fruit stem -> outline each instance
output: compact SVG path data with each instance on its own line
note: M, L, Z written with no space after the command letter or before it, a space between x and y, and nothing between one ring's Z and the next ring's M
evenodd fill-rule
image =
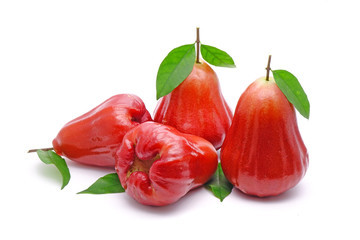
M200 63L200 42L199 31L199 27L197 27L196 30L196 37L197 35L196 40L196 48L197 52L196 57L196 63Z
M270 66L271 59L271 55L269 55L267 68L265 69L267 70L266 77L266 81L269 81L269 73L271 69Z
M42 148L40 149L32 149L28 150L28 153L37 152L37 150L47 151L54 150L54 148Z

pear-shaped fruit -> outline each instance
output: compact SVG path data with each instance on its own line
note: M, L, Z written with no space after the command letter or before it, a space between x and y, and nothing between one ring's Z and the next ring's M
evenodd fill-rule
M61 129L56 137L53 141L53 147L57 154L64 156L74 161L85 164L99 166L106 166L113 167L115 164L115 154L122 141L125 134L131 129L144 122L152 120L150 114L147 110L142 100L137 96L129 94L119 94L110 98L90 111L76 118L69 122Z
M206 139L213 144L216 149L220 148L224 140L227 131L231 124L232 117L232 113L221 92L219 81L217 75L207 63L202 61L199 63L195 63L192 71L188 77L177 87L169 94L160 99L155 110L154 121L175 127L181 132L196 135Z
M262 197L277 195L284 192L293 187L303 178L308 167L308 153L299 132L294 108L271 77L268 81L264 77L258 79L250 85L242 95L239 100L234 114L234 118L221 150L221 164L225 175L232 184L246 194Z

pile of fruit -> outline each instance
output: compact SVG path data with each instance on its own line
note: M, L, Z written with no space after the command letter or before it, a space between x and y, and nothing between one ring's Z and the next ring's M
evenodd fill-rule
M235 67L233 59L225 52L217 48L201 44L199 38L199 29L197 29L197 39L195 43L181 46L171 51L159 66L156 85L158 104L155 110L153 120L140 97L129 94L115 95L88 112L67 123L59 132L52 143L53 148L30 150L36 151L43 162L56 165L63 177L62 189L70 181L70 172L63 157L87 165L113 167L115 172L102 177L87 189L79 193L104 193L125 192L137 201L145 205L162 206L176 202L192 189L204 185L209 189L222 201L231 191L234 186L246 194L262 197L278 195L295 186L304 176L308 166L308 154L298 129L295 108L305 117L309 118L310 105L306 95L295 76L284 70L270 70L271 55L269 58L265 76L254 81L242 94L233 114L222 95L217 75L207 63L222 67ZM220 162L216 151L220 150ZM272 71L273 78L269 76Z

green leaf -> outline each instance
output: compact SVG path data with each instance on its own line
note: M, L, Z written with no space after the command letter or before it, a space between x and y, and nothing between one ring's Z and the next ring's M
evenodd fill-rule
M50 151L37 150L37 153L41 161L42 161L46 164L54 164L61 174L62 176L63 181L61 189L63 189L68 183L70 179L70 174L69 169L64 159L57 154L53 151L49 150Z
M296 109L298 110L301 115L308 119L309 119L310 111L310 104L308 100L307 96L303 89L298 80L294 75L289 72L285 70L272 70L273 76L276 83L280 89L284 94L287 98L289 102L293 104Z
M118 193L125 192L125 191L121 184L118 176L117 173L110 173L100 178L88 188L87 189L77 193L80 194L85 194L83 193L90 194L101 194L114 193Z
M216 171L211 180L206 183L205 186L208 189L215 195L215 197L219 198L221 202L231 193L233 186L225 177L221 167L221 166L220 162Z
M225 52L219 49L208 45L204 45L202 44L200 48L203 59L207 61L209 63L215 66L225 67L234 68L236 67L233 60L230 55L229 55Z
M191 73L195 62L195 44L188 44L176 48L171 51L165 58L160 65L158 70L156 83L157 95L157 99L168 94L185 80L187 76Z

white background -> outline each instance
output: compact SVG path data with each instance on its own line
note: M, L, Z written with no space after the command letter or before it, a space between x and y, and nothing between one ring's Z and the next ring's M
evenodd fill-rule
M359 34L360 8L355 1L193 1L35 1L13 1L0 1L0 86L1 122L0 126L1 156L1 232L1 239L187 239L262 239L327 239L359 239L359 191L360 177L359 136L360 38ZM68 121L89 110L111 96L120 93L132 93L141 97L152 114L156 105L155 79L159 65L168 52L177 46L195 42L195 27L200 27L201 42L229 52L237 66L236 70L214 67L220 80L223 93L233 110L241 94L251 82L264 75L268 56L272 54L272 69L286 69L298 77L311 103L310 121L298 116L299 127L310 156L310 165L306 176L295 188L280 196L262 199L247 196L234 189L231 195L221 202L203 188L191 192L175 204L161 208L141 206L125 194L95 195L76 195L100 177L114 170L84 166L68 161L72 177L68 186L60 190L61 178L54 167L43 164L36 155L25 153L29 148L48 147L60 128Z

